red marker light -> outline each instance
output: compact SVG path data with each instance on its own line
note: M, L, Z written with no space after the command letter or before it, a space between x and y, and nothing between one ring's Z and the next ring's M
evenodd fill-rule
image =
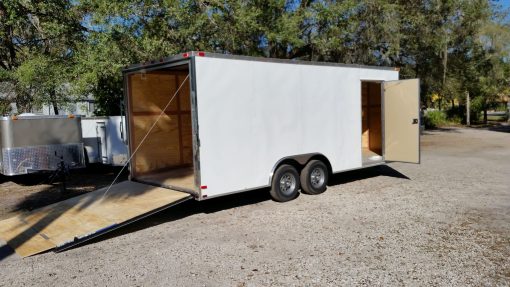
M200 52L202 51L198 52L198 56L204 57L205 56L205 52Z
M189 57L189 53L184 53L181 55L185 58Z
M199 189L207 189L207 185L203 185L199 187L201 188Z

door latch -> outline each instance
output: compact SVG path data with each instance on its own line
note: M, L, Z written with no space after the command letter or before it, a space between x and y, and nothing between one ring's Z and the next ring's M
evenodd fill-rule
M412 120L412 124L418 124L418 120L419 119L415 118Z

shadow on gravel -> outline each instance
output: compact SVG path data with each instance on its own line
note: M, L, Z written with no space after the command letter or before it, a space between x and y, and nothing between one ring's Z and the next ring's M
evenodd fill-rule
M254 190L245 192L202 201L189 200L153 215L91 240L70 249L78 248L85 245L91 244L148 228L172 221L182 219L192 215L204 213L207 214L259 203L271 200L268 188ZM336 174L330 177L328 187L379 176L388 176L397 178L408 179L408 177L388 166L383 165Z
M93 182L97 176L103 177L111 181L114 177L121 169L120 167L114 167L97 164L91 164L88 168L75 169L71 170L68 179L69 183L81 183L85 179ZM43 184L48 182L50 177L54 174L50 171L42 171L28 174L11 176L5 176L0 174L0 183L12 182L22 186L31 186ZM118 180L124 180L127 176L127 172L123 172L122 177Z
M30 211L42 207L61 201L90 192L90 191L99 189L110 184L114 177L120 171L120 167L114 167L99 165L92 165L87 168L76 170L72 170L66 181L66 191L61 190L61 182L58 177L53 183L50 183L50 177L54 173L43 173L23 175L8 177L4 177L0 179L0 183L10 181L22 186L34 186L44 184L48 185L48 187L39 191L29 194L14 207L13 211L22 210ZM116 182L119 182L127 179L127 173L125 170Z
M3 245L3 244L0 240L0 262L9 257L14 255L15 254L13 249L7 245Z
M405 179L411 179L394 169L386 165L379 165L381 166L376 166L368 168L363 169L344 172L337 174L333 175L329 180L329 186L333 186L336 185L349 183L355 181L366 179L379 176L385 176L398 178Z
M427 129L422 131L421 134L422 135L436 135L433 133L429 133L432 132L439 132L456 133L460 133L460 132L457 128L453 127L438 127L434 128L427 128Z
M497 126L493 126L488 128L489 131L502 132L506 133L510 133L510 125L501 125Z
M43 183L47 180L50 175L49 173L33 173L35 174L20 175L12 176L8 176L0 175L0 183L13 182L19 185L24 186L31 186L38 185Z

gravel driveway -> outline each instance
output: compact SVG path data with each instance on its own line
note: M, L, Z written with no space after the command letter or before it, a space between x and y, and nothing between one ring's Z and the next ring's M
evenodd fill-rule
M300 286L379 285L436 285L440 286L489 285L510 286L510 134L507 129L496 131L468 129L450 129L439 131L427 131L422 138L422 165L396 163L361 171L354 171L334 176L326 193L317 196L301 195L296 200L282 204L271 201L265 189L201 202L189 201L82 246L60 253L47 253L23 259L9 252L8 246L0 247L0 286L41 285L79 286L83 285L114 286L178 286L182 285L227 286L292 285Z

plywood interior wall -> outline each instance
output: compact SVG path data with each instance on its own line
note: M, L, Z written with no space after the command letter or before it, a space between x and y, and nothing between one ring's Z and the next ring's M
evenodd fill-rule
M178 94L167 108L162 116L133 157L132 166L134 176L180 167L191 166L193 162L192 141L191 111L189 81L186 77L188 71L176 71L167 70L135 74L130 76L129 83L130 98L131 142L130 148L132 154L151 127L158 118L164 108L186 78Z
M381 100L381 84L372 82L362 82L362 148L370 150L381 155L382 153L382 145Z

